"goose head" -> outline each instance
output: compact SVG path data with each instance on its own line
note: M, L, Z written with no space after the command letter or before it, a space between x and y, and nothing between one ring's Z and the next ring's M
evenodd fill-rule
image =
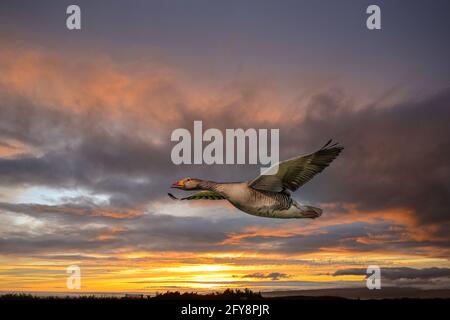
M200 188L200 186L201 180L197 179L185 178L174 182L171 186L172 188L176 188L186 190L199 190Z

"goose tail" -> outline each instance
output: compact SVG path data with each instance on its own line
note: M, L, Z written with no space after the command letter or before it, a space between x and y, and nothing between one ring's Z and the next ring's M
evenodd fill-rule
M307 218L315 219L321 216L323 212L324 211L320 208L315 207L307 205L303 205L298 203L294 203L294 205L298 208L301 213L302 217Z
M309 214L313 219L320 217L322 215L323 211L321 208L319 208L311 206L304 206L305 210L304 208L305 213Z

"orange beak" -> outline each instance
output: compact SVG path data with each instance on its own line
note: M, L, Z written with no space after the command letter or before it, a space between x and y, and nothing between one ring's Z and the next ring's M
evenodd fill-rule
M170 186L173 188L182 188L184 187L184 183L183 180L180 180L175 182Z

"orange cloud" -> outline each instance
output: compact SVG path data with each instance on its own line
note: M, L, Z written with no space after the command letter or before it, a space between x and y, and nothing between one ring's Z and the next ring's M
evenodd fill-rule
M0 157L7 158L11 158L25 154L36 153L35 149L18 141L8 139L6 140L0 141Z
M114 210L110 209L93 208L86 209L88 208L66 207L61 206L41 205L30 205L36 212L47 213L68 214L84 216L101 217L108 217L118 219L125 219L138 217L143 214L141 210L135 209Z
M233 233L229 234L227 239L221 243L224 244L237 244L244 240L248 238L259 237L277 237L281 238L294 236L299 234L304 235L319 234L324 231L322 231L317 228L308 228L308 226L302 226L294 225L291 223L286 223L282 225L279 225L275 228L259 226L254 226L243 228L245 229L238 233Z
M66 112L102 114L105 119L122 122L131 121L138 128L139 124L155 129L165 127L173 128L182 123L186 115L209 121L212 126L221 124L223 117L233 117L237 124L248 127L248 122L244 123L241 119L251 119L252 124L276 125L284 121L297 121L301 113L297 106L291 106L287 103L280 104L280 101L285 101L269 83L245 82L227 88L193 87L191 79L169 66L146 61L124 66L105 55L95 54L88 56L67 54L63 56L40 49L9 48L5 46L0 55L0 64L2 68L0 75L0 85L12 94L28 98L41 108L55 108ZM239 115L229 112L237 108L241 111Z

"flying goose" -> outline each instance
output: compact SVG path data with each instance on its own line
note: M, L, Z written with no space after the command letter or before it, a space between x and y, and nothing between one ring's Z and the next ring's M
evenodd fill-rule
M291 197L290 191L295 191L325 169L340 153L344 148L337 143L333 143L331 139L319 150L311 154L297 157L278 163L253 180L247 182L227 183L220 183L198 179L187 178L174 182L171 187L186 190L202 190L192 195L179 199L169 193L169 197L175 200L227 200L235 207L251 215L274 218L316 218L322 215L322 209L306 205L302 205Z

